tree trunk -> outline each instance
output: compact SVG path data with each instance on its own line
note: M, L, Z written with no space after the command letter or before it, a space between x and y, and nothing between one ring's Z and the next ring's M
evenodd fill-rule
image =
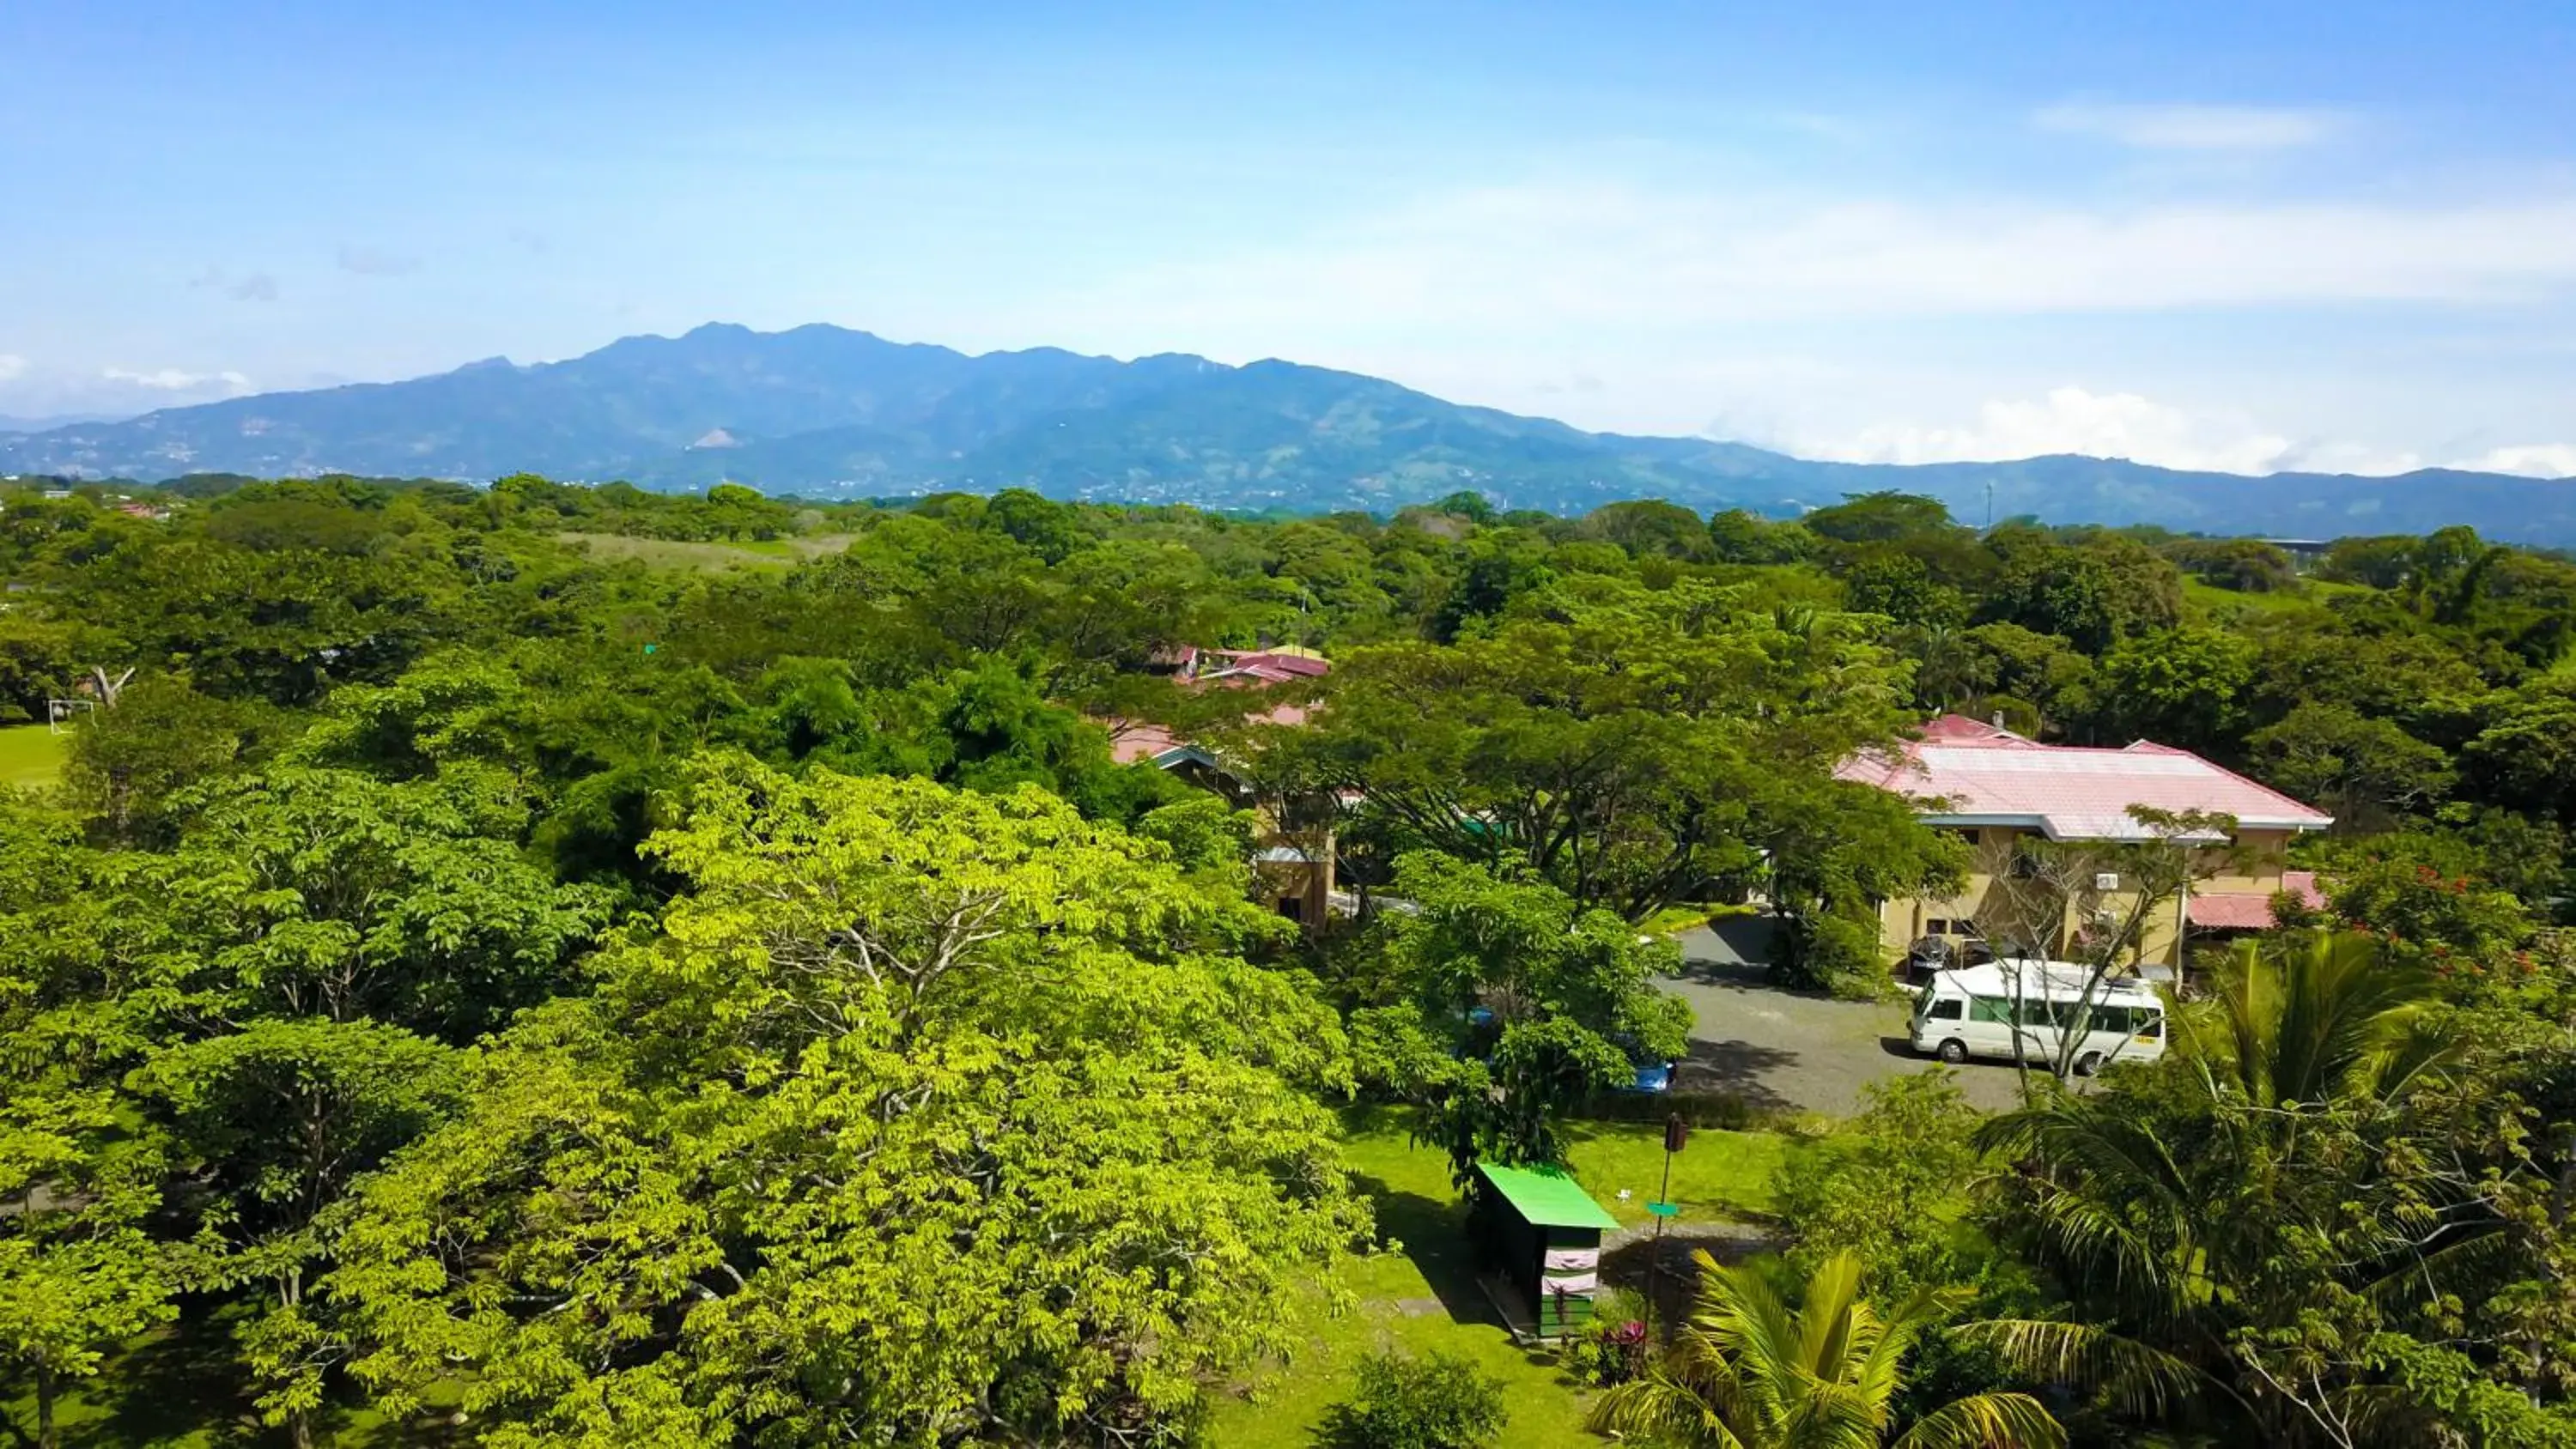
M40 1449L58 1449L59 1440L55 1422L55 1399L56 1393L54 1375L49 1365L40 1361L35 1367L34 1374L37 1403L37 1443Z

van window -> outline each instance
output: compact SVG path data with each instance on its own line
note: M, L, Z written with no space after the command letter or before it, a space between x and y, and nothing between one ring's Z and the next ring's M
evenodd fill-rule
M2142 1038L2151 1039L2162 1039L2164 1020L2160 1012L2142 1008L2137 1013L2145 1019L2135 1024L2134 1034Z
M1933 1000L1925 1014L1927 1020L1957 1021L1962 1018L1962 1008L1964 1004L1960 999L1954 997Z
M1926 923L1925 934L1936 937L1950 935L1950 922L1944 918L1929 918Z
M2009 1025L2013 1023L2012 1004L2009 999L2001 997L1979 996L1972 998L1969 1019L1974 1021Z

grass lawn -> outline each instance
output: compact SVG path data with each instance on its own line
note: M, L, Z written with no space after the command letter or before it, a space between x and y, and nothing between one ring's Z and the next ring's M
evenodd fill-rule
M287 1431L263 1425L240 1385L229 1321L225 1317L184 1314L179 1322L134 1339L98 1376L68 1385L56 1406L63 1449L248 1449L289 1444ZM398 1423L370 1410L333 1406L319 1416L314 1440L333 1449L443 1449L460 1441L460 1431L433 1413L412 1424ZM32 1434L36 1414L31 1392L0 1400L0 1415Z
M59 778L68 736L55 734L44 723L0 728L0 787L36 787L54 784Z
M776 569L845 549L856 534L829 534L737 543L655 539L589 532L557 533L557 539L603 561L636 560L650 567L718 573L739 569Z
M2266 593L2240 592L2211 585L2187 575L2182 582L2186 612L2217 620L2263 614L2321 612L2336 596L2370 592L2366 587L2314 579L2302 579L2295 590Z
M1597 1446L1605 1442L1582 1429L1590 1393L1558 1367L1551 1354L1519 1348L1492 1314L1476 1286L1445 1152L1409 1142L1398 1114L1363 1109L1348 1114L1347 1156L1377 1205L1380 1235L1396 1246L1353 1264L1347 1278L1359 1305L1336 1315L1316 1296L1296 1307L1308 1345L1293 1361L1254 1376L1218 1400L1211 1441L1224 1449L1310 1449L1326 1411L1349 1395L1352 1365L1371 1349L1440 1350L1472 1359L1503 1380L1511 1418L1502 1440L1513 1446ZM1683 1205L1682 1222L1736 1219L1768 1210L1774 1176L1817 1147L1783 1135L1710 1130L1695 1132L1674 1167L1673 1193ZM1661 1171L1660 1128L1651 1124L1577 1124L1570 1153L1579 1181L1626 1223L1643 1223ZM1633 1193L1628 1204L1615 1199L1622 1186Z

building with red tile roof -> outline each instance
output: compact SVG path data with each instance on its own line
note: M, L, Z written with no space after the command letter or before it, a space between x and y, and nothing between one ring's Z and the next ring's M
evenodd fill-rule
M1121 764L1149 763L1223 797L1238 808L1258 810L1262 822L1254 866L1256 878L1281 913L1313 926L1323 922L1334 886L1334 843L1331 828L1289 829L1274 802L1257 799L1241 773L1207 747L1157 723L1114 719L1099 721L1110 731L1112 758ZM1216 686L1232 689L1260 689L1314 679L1330 673L1330 662L1318 653L1291 645L1246 652L1181 647L1156 661L1186 687ZM1305 705L1280 703L1244 715L1245 724L1299 725L1309 716Z
M1924 823L1959 834L1972 848L1976 864L1965 892L1940 901L1888 901L1882 906L1882 944L1894 955L1925 935L1974 936L1999 876L2012 870L2026 836L2061 842L2152 841L2159 833L2130 812L2134 809L2228 815L2237 822L2234 837L2224 842L2206 838L2213 871L2180 901L2173 921L2150 932L2142 954L2177 961L2187 940L2200 933L2266 929L2272 924L2271 897L2283 889L2320 904L2313 873L2286 870L2286 846L2295 835L2329 828L2332 816L2187 751L2142 740L2117 749L2047 745L1964 715L1945 715L1925 725L1919 738L1844 762L1837 777L1899 793L1914 801Z

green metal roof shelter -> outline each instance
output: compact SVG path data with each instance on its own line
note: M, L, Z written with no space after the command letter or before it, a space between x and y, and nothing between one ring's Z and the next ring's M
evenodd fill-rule
M1601 1233L1619 1227L1617 1220L1586 1193L1571 1175L1555 1167L1511 1167L1480 1163L1470 1209L1469 1232L1483 1263L1498 1274L1528 1302L1541 1337L1559 1337L1581 1330L1591 1319L1597 1289Z

